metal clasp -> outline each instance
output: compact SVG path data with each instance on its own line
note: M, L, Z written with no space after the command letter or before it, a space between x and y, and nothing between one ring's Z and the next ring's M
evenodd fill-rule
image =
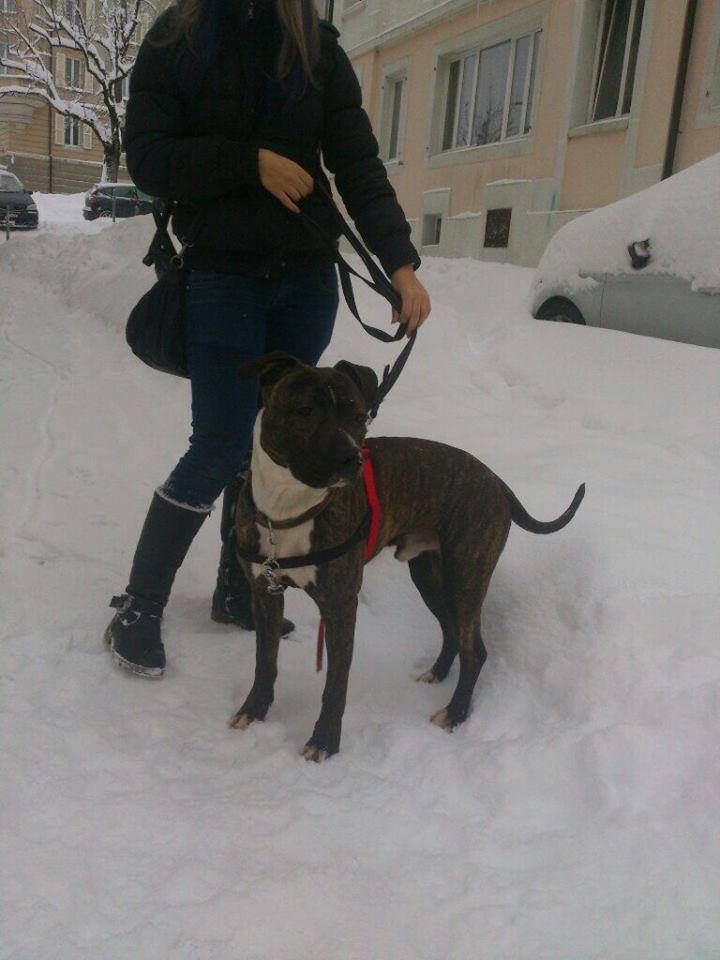
M262 572L267 584L267 589L270 594L275 595L284 593L285 587L279 582L278 575L280 568L277 559L273 557L266 560L263 566Z
M279 581L278 574L281 569L277 557L277 543L275 537L275 533L271 522L268 517L267 523L268 529L268 536L271 547L271 553L263 565L263 575L266 579L268 592L273 595L284 594L285 587Z
M194 246L193 242L185 240L181 240L181 250L170 259L178 268L182 270L184 266L184 259L186 252Z

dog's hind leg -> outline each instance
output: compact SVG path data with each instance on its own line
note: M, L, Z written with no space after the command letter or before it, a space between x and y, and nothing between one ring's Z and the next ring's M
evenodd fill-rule
M499 528L495 536L487 540L479 552L475 544L469 544L464 550L457 550L449 556L443 554L442 565L443 583L450 625L458 640L460 667L458 683L451 699L446 708L439 711L431 717L432 722L450 731L466 720L470 710L473 693L481 669L488 657L481 635L481 610L495 566L505 543L506 531Z
M451 731L465 720L469 713L474 689L481 670L487 658L487 652L482 639L479 622L477 625L468 625L460 630L459 654L460 658L460 676L453 696L447 707L439 711L430 718L432 722L446 730Z
M441 651L434 665L427 671L417 678L419 682L432 683L439 682L445 679L458 652L457 640L448 615L443 587L439 553L435 551L425 551L409 561L409 568L411 577L427 607L438 620L442 630L443 642Z

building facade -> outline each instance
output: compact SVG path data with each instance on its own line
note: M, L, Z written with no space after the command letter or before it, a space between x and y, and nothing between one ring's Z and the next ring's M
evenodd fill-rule
M356 69L390 177L413 226L415 242L425 255L463 256L535 265L553 232L580 213L608 203L657 182L669 168L676 171L720 150L720 0L344 0L336 0L333 13L343 44ZM82 191L101 177L103 150L87 128L59 116L41 99L15 96L0 99L0 165L15 171L30 189L60 192ZM62 93L86 98L94 95L77 54L69 50L52 53L53 74ZM25 12L33 0L0 0L0 55L9 38L2 25ZM695 10L693 32L688 32L687 9ZM0 66L0 87L11 79ZM321 16L329 4L316 0Z
M43 99L37 96L13 95L0 98L0 168L5 167L15 173L28 189L44 192L81 192L100 180L103 164L103 148L90 128L77 120L60 115ZM100 99L80 53L71 49L57 49L53 51L47 46L46 57L60 96L64 99L98 103ZM0 56L8 56L13 37L11 28L14 21L24 26L34 11L34 0L0 0ZM80 7L86 17L92 18L96 0L65 0L70 11ZM0 64L0 87L19 83L18 73ZM129 83L125 81L115 93L118 100L127 99ZM135 46L139 43L148 24L142 24L137 31ZM121 164L119 180L128 179L126 168Z
M670 168L674 172L720 150L720 0L457 0L347 0L335 9L335 20L362 87L365 105L373 121L390 178L413 225L414 239L425 255L462 256L535 265L555 230L581 213L609 203L659 181ZM692 33L687 18L688 6L696 8Z

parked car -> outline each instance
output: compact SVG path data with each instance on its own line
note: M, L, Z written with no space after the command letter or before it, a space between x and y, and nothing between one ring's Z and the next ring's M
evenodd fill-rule
M643 191L582 216L561 228L550 242L540 262L532 288L531 313L538 319L592 325L711 347L720 346L720 156L719 153Z
M37 207L32 198L32 191L27 190L16 175L6 170L0 170L0 228L5 229L8 217L12 229L18 228L33 229L37 228L39 219Z
M150 213L152 209L152 198L141 191L133 183L98 183L91 188L85 196L83 215L86 220L93 220L99 217L112 217L113 193L115 196L115 214L117 218L123 218Z

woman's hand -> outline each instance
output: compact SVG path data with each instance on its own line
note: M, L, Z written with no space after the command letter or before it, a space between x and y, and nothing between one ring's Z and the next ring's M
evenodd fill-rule
M407 324L407 335L409 336L422 325L431 312L431 301L428 293L418 279L412 265L406 265L394 271L391 278L392 287L400 294L402 301L402 312L393 309L392 323L398 323Z
M314 191L314 183L312 176L296 163L288 158L267 149L260 148L258 158L258 164L261 184L288 209L297 215L300 211L297 202Z

